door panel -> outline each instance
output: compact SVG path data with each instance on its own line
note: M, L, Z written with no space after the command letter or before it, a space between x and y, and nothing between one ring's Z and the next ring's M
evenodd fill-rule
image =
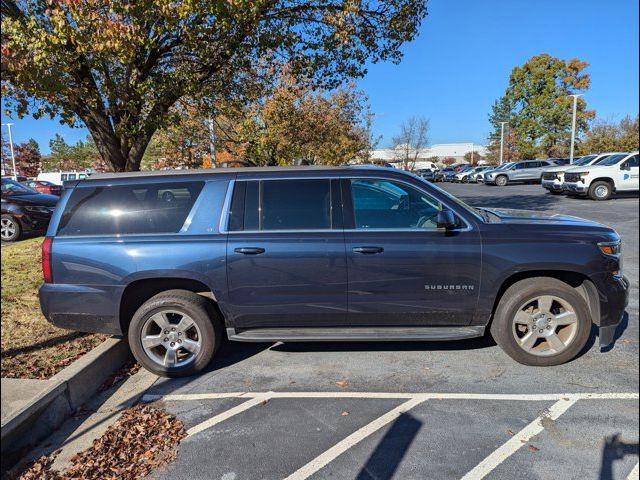
M319 233L257 233L253 234L229 233L227 248L228 289L230 309L234 314L233 327L270 327L345 326L347 306L347 285L346 262L343 232ZM240 249L249 248L265 249L262 253L250 254L240 253Z
M442 231L427 232L345 232L348 263L349 285L349 325L395 326L466 325L471 322L476 306L480 286L481 256L479 235L474 231L446 233ZM363 246L383 248L382 253L370 254L356 253L354 249Z
M621 191L639 190L639 160L638 155L634 155L624 162L626 169L620 171L618 178L619 178L617 189Z

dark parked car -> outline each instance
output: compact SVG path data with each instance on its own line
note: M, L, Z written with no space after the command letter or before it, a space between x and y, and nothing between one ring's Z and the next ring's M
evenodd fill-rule
M627 304L629 283L621 274L620 236L611 228L579 218L535 212L471 207L415 175L395 169L366 167L257 168L95 175L66 191L50 225L43 247L44 284L39 294L42 310L49 321L64 328L127 336L134 355L143 366L159 375L184 376L205 368L225 335L231 340L255 342L294 341L455 340L483 336L488 331L510 356L526 365L551 366L571 360L585 347L593 324L599 325L600 345L610 345Z
M61 196L64 190L63 186L54 184L54 183L46 181L31 180L31 181L22 182L29 187L41 193L52 195Z
M2 178L1 191L2 202L1 231L1 238L3 242L9 242L17 240L26 234L45 232L59 197L51 195L42 194L20 183L8 178Z

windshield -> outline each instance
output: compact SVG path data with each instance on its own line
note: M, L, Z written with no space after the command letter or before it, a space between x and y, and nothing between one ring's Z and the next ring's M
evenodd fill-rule
M10 179L2 179L1 190L1 195L30 194L36 194L39 193L20 183Z
M599 166L610 166L615 165L628 156L628 154L618 154L616 155L612 155L604 160L598 163Z
M582 166L589 165L592 160L598 156L596 155L588 155L580 158L575 161L573 165L580 166Z

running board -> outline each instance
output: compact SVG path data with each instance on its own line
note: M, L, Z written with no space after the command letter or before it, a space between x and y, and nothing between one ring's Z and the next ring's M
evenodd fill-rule
M266 328L242 329L226 328L228 339L235 341L254 342L271 342L280 341L289 342L374 341L449 341L481 337L485 334L485 326L466 326L462 327L416 327L336 328Z

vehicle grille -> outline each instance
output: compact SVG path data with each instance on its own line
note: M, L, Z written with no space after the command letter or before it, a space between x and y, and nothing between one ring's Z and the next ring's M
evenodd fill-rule
M546 172L544 173L543 174L543 180L554 180L557 178L557 174L553 172Z
M568 182L572 183L580 181L580 175L576 173L567 173L565 176L565 181Z

